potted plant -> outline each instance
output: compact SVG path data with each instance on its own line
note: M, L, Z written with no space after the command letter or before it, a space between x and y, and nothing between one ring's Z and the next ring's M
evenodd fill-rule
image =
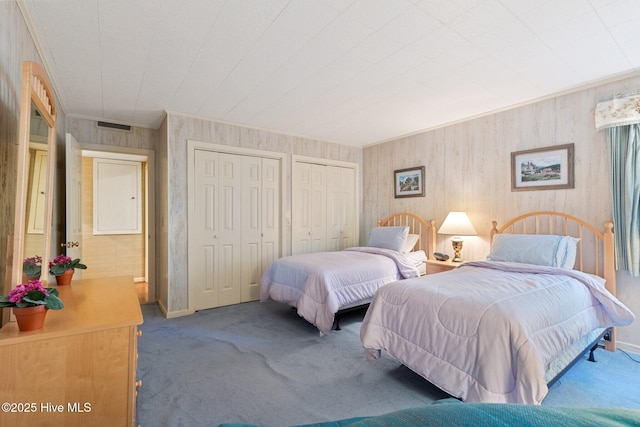
M81 263L79 258L73 259L63 254L60 254L53 259L49 264L49 272L55 276L58 285L66 285L70 283L75 269L85 269L88 267Z
M9 296L0 296L0 308L5 307L11 307L16 318L20 330L24 331L38 329L42 328L46 315L48 309L57 310L64 308L64 304L58 297L59 293L57 289L51 288L45 288L39 280L33 280L25 284L21 284L9 292Z
M31 280L35 280L40 278L41 274L42 262L42 256L36 255L32 257L28 257L23 260L23 282L26 283Z

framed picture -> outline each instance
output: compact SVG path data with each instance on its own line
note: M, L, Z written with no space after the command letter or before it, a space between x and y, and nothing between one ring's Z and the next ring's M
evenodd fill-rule
M412 197L420 197L425 195L424 179L425 167L417 167L398 170L394 170L395 198Z
M574 188L574 144L567 144L511 153L511 169L512 191L544 190L555 189L567 189Z

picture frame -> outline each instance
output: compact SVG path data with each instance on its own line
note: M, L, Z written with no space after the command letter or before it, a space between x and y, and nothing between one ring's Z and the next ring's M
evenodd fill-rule
M512 191L550 190L561 189L574 189L574 143L520 151L511 153L511 171Z
M395 198L416 197L425 197L425 187L424 183L425 167L421 166L422 167L416 167L397 170L394 171L394 194Z

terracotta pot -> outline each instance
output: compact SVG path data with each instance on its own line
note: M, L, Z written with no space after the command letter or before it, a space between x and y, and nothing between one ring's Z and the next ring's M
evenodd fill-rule
M27 331L41 329L43 326L48 309L43 304L31 307L13 307L12 309L20 331Z
M40 276L27 276L27 275L23 273L22 277L22 281L21 284L26 284L30 281L39 280L40 278Z
M55 275L57 285L68 285L71 283L72 277L75 271L74 269L72 269L65 271L62 275L56 276Z

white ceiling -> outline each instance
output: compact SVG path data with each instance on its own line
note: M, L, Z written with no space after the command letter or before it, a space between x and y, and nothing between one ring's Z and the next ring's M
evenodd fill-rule
M165 110L357 146L367 145L526 102L640 69L640 0L140 0L24 0L20 3L33 32L65 114L157 129Z

